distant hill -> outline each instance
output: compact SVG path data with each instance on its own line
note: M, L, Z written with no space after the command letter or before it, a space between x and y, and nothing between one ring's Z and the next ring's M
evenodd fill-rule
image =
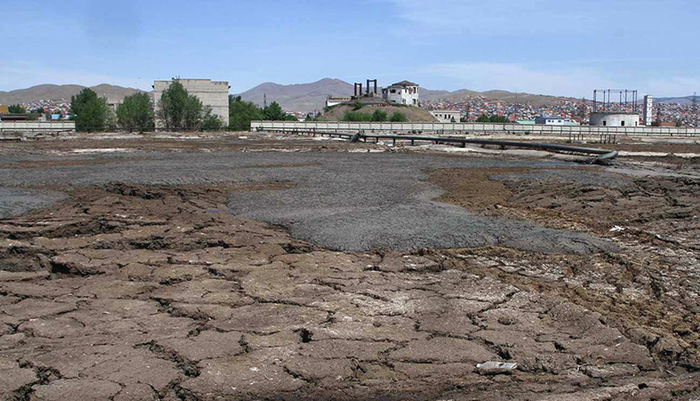
M325 78L315 82L302 84L282 85L269 82L261 84L251 89L240 94L242 100L250 101L262 106L265 94L268 104L274 101L280 104L282 108L288 111L313 111L323 109L327 96L351 96L353 93L353 86L347 82L337 79Z
M278 102L286 111L313 111L323 109L327 96L349 96L353 94L353 84L337 79L325 78L318 81L304 84L284 85L268 82L257 86L240 94L243 100L250 101L262 106L266 94L268 104L274 101ZM488 100L510 102L515 102L539 106L553 103L571 98L511 92L500 90L494 90L481 92L464 89L454 91L440 90L431 90L420 86L419 91L421 100L426 101L446 100L453 101L476 96L482 97Z
M688 96L682 97L672 97L658 98L654 98L654 102L657 103L675 103L683 105L687 105L692 103L693 99L692 95ZM700 96L697 97L698 104L700 104Z
M318 81L310 83L285 85L269 82L261 84L240 94L243 100L250 101L262 106L266 94L268 103L276 101L287 111L296 111L309 112L323 109L327 96L350 96L353 92L353 85L340 79L325 78ZM481 97L490 101L501 101L507 103L515 103L528 104L536 107L574 99L572 98L536 94L518 93L501 90L493 90L481 92L465 89L452 91L442 90L433 90L420 87L419 92L421 101L435 101L440 100L457 101L470 97ZM78 85L58 85L46 84L23 89L4 92L0 90L0 104L28 103L42 99L67 102L85 86ZM100 96L110 99L119 99L140 91L137 89L105 84L90 87ZM655 103L672 103L691 104L693 96L677 97L655 98ZM390 82L382 82L384 86Z
M419 94L422 101L436 101L440 100L455 101L461 100L470 97L481 97L487 100L494 101L500 101L508 103L516 103L527 104L533 106L540 106L554 103L566 100L573 100L573 98L547 95L534 94L510 92L503 90L491 90L482 92L463 89L454 91L434 90L419 88Z
M71 97L81 91L86 86L78 85L61 85L45 84L31 87L26 89L22 89L4 92L0 90L0 104L6 104L29 103L43 99L48 100L69 102ZM105 97L108 99L119 99L140 91L133 88L128 88L106 84L101 84L96 86L90 87L101 97Z

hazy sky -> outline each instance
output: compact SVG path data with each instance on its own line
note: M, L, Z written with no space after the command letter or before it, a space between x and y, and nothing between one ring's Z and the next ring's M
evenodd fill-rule
M628 88L660 96L688 95L700 90L700 0L454 0L246 1L115 0L51 1L3 0L0 29L3 45L0 54L0 90L11 90L44 83L113 84L149 89L153 80L174 77L228 80L233 94L267 81L285 84L311 82L327 76L351 82L377 77L381 85L407 78L431 89L498 89L591 98L593 88Z

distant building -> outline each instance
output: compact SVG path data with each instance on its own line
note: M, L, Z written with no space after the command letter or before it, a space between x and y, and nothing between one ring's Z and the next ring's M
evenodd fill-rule
M108 98L107 100L107 104L112 110L112 111L116 112L117 107L121 104L123 103L123 98Z
M639 114L635 113L611 112L593 112L590 116L590 125L593 126L631 127L639 126Z
M647 126L651 126L653 121L653 98L651 95L647 95L642 99L644 99L643 104L643 124Z
M229 108L228 104L229 86L227 81L212 81L209 79L182 79L178 78L171 80L155 80L153 86L153 100L156 107L163 93L170 85L174 81L179 82L190 95L194 95L201 101L203 105L211 107L213 114L217 115L224 121L224 125L228 127L229 121Z
M406 80L392 84L386 88L382 88L382 96L384 100L391 103L395 103L414 106L419 106L418 84Z
M661 122L659 122L658 125L660 127L676 127L676 123L675 122L663 121Z
M25 121L30 120L30 115L26 113L3 113L0 117L1 122L2 121Z
M445 123L456 122L460 122L461 115L461 111L447 110L433 110L429 112L440 122Z
M546 116L540 116L535 118L535 124L549 125L562 126L568 126L579 125L575 121L569 118L558 117Z
M326 101L326 107L331 107L342 103L351 101L351 97L328 97Z

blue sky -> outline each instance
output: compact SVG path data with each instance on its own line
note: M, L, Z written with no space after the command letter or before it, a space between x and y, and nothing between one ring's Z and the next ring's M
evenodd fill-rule
M440 0L268 1L92 0L63 2L3 0L0 29L4 44L0 57L0 90L11 90L44 83L96 85L103 82L149 90L153 80L174 77L228 80L233 94L267 81L285 84L311 82L327 76L351 82L378 77L380 85L407 78L431 89L498 89L591 98L593 88L628 88L660 96L688 95L700 90L700 0Z

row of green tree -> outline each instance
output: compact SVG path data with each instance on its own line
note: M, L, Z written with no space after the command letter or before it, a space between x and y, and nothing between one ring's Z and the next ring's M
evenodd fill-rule
M260 107L249 101L243 101L240 96L229 95L229 129L236 131L246 131L250 130L250 122L254 120L293 121L297 120L295 116L286 114L278 103L274 102L264 107Z
M8 114L25 114L28 120L36 120L40 118L44 111L41 110L30 112L19 104L15 104L13 105L8 105Z
M347 111L343 114L342 121L359 122L383 122L387 121L394 122L404 122L408 120L405 114L398 112L393 112L390 117L387 112L380 109L376 109L372 114L363 113L358 111L350 110Z
M16 104L14 105L9 105L8 108L8 113L15 114L25 114L26 112L27 111L23 108L22 108L20 104Z
M124 98L122 103L118 105L114 113L109 106L106 99L99 97L93 90L86 88L71 98L71 119L75 120L77 131L100 131L120 128L131 132L135 131L142 132L154 130L157 118L166 130L205 131L225 129L223 120L212 112L211 107L203 105L196 96L188 94L180 82L175 81L163 92L156 109L147 93L139 92ZM261 108L251 102L242 101L240 96L229 96L229 130L249 130L251 120L297 120L294 116L287 115L278 103L273 102L265 107Z
M153 106L150 97L147 93L139 92L124 98L122 103L118 105L114 113L109 106L106 99L99 97L93 90L86 88L71 98L71 118L76 122L76 131L100 131L119 127L130 132L135 131L143 132L154 130L156 116L162 121L165 129L170 130L214 130L221 129L223 125L221 118L213 114L211 108L203 105L197 96L189 95L180 82L173 82L162 94L156 111Z
M508 118L504 116L492 115L481 114L476 120L476 122L485 123L509 123L511 122Z

